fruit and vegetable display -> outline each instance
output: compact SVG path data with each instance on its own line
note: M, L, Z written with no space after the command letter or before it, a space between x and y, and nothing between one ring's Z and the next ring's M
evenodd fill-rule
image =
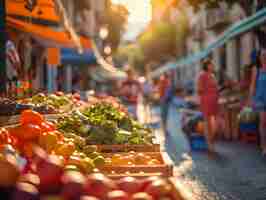
M44 114L47 113L55 113L55 110L50 107L43 105L32 105L21 102L12 101L12 100L4 98L0 100L0 116L11 116L20 114L23 110L31 109Z
M171 162L167 162L166 156L163 152L155 151L130 151L130 146L140 146L148 148L154 145L154 135L152 130L130 117L126 108L114 97L93 97L85 103L80 100L80 95L68 95L58 92L50 95L38 94L29 99L25 99L15 104L27 105L19 113L18 123L0 128L0 199L11 200L136 200L178 200L177 191L173 183L168 179L162 177L169 177L173 175L173 170ZM57 113L58 118L53 121L48 121L45 115L33 110L38 107L49 108L51 112ZM100 153L102 146L122 146L124 150L114 153Z
M134 145L143 144L152 144L154 135L151 129L145 127L118 108L107 102L100 102L102 103L97 103L82 109L73 111L73 112L62 117L58 119L57 124L58 129L66 135L70 137L76 135L86 139L86 144L96 145L105 144L109 145L116 144L130 144Z
M20 119L20 124L12 127L6 128L2 128L0 134L0 142L2 149L9 145L9 149L14 149L14 151L25 159L30 164L34 156L34 148L40 147L49 155L55 155L61 158L64 162L65 166L74 166L82 171L87 173L91 173L94 168L100 168L104 166L105 162L104 157L99 154L96 146L89 146L89 147L85 145L85 140L81 138L71 139L64 136L61 132L57 131L54 124L45 120L43 115L31 110L27 110L22 112Z
M52 111L52 113L63 113L71 111L74 108L81 106L85 104L85 102L81 101L80 96L79 94L67 94L67 95L61 92L57 92L53 94L46 95L43 93L39 93L31 97L32 98L24 99L17 102L21 103L35 107L45 107Z
M113 180L100 173L94 173L87 176L74 168L68 167L69 168L64 167L61 160L56 157L49 156L45 158L41 153L36 155L34 162L36 170L25 173L20 173L14 164L4 160L4 158L0 160L0 167L10 169L4 171L9 173L8 183L4 178L6 176L1 174L0 185L0 195L1 199L10 200L74 200L179 200L177 191L173 184L170 180L160 177L151 177L143 179L138 179L131 177L125 177L117 180Z

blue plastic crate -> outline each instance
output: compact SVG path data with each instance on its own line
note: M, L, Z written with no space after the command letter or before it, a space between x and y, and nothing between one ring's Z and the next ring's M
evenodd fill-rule
M242 133L249 132L257 132L258 130L258 124L256 123L240 123L239 128L240 128L240 132Z
M190 139L190 144L191 150L196 151L204 151L208 150L208 145L206 141L205 137L197 134L192 134L189 139Z

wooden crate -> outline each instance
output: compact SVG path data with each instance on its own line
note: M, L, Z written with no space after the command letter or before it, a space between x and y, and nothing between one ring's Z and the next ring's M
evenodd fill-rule
M102 172L112 177L116 177L117 178L125 176L132 176L147 177L151 175L169 177L173 176L173 166L171 161L167 154L168 153L162 152L163 153L156 152L152 153L144 153L154 158L155 157L160 160L162 164L156 165L136 165L132 166L124 165L114 165L106 166L101 169ZM104 157L111 157L111 154L103 154ZM121 153L122 155L126 153Z
M124 144L122 145L97 145L97 150L100 152L105 153L109 153L126 152L132 151L139 152L160 152L160 144L144 145L136 145Z

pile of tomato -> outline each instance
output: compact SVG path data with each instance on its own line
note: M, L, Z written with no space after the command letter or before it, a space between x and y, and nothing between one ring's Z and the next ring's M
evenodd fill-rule
M36 146L40 146L44 149L49 153L58 152L56 153L64 152L61 154L70 155L75 151L75 146L72 142L68 142L64 140L63 134L56 130L56 126L52 123L45 120L44 116L35 111L29 110L25 110L27 111L22 112L20 119L20 124L16 126L9 128L5 128L1 129L0 134L0 144L2 148L7 144L9 144L27 158L32 158L35 145Z

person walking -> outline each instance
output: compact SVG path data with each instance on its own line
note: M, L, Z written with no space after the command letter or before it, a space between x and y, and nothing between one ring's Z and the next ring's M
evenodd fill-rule
M210 153L214 153L214 144L217 131L217 124L216 126L218 111L218 103L219 93L218 84L214 74L214 65L210 59L206 59L202 64L203 71L200 74L198 80L197 86L198 94L200 98L200 107L204 117L206 128L206 132L205 132L209 150Z
M164 75L162 75L158 83L158 87L160 98L160 109L161 117L162 127L165 133L167 134L167 130L166 128L167 124L168 112L169 108L170 100L172 96L173 90L171 83L171 82L168 76Z
M137 119L137 111L138 99L142 92L141 84L139 82L135 77L134 71L129 66L127 70L126 69L127 76L126 80L122 83L122 85L120 89L120 95L124 101L125 104L127 104L129 112L132 113L133 117Z
M259 121L260 125L259 126L261 146L263 155L266 156L266 49L261 49L258 53L258 58L256 67L253 67L252 72L251 84L250 89L249 102L250 106L253 103L255 110L259 112Z

